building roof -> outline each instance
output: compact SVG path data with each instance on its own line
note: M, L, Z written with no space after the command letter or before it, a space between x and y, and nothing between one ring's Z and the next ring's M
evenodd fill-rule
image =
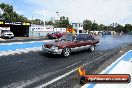
M47 27L54 28L54 26L50 25L44 25L46 26L42 25L31 24L31 27Z

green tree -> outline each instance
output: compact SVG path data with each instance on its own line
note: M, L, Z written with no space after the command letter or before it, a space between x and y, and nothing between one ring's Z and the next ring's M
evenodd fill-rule
M122 32L124 28L123 27L123 26L119 24L114 28L115 30L115 32L120 33Z
M104 26L103 31L109 31L109 26Z
M83 29L86 31L91 31L92 23L91 21L86 19L86 20L83 21Z
M55 21L54 26L54 27L67 28L72 28L71 23L70 25L69 18L67 17L64 16L60 17L60 19Z
M47 21L46 20L45 25L54 25L53 21Z
M28 22L30 21L25 17L22 15L17 14L13 9L13 6L8 4L2 3L1 2L0 7L3 11L4 12L1 16L2 19L8 21L15 21L13 22L17 21L21 21Z
M44 25L44 22L43 21L39 19L35 19L34 21L33 19L33 24L42 25Z
M128 33L128 32L132 31L132 25L130 24L125 24L125 26L123 30L124 33Z
M98 26L98 31L103 31L105 26L106 25L101 24L99 25Z
M99 27L97 23L93 23L91 29L91 31L98 31L99 29Z

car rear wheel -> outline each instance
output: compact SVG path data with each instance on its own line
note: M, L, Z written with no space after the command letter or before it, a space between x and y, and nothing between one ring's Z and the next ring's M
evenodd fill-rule
M95 51L95 46L94 45L90 47L89 50L91 52Z
M6 39L4 38L6 37L2 36L3 39Z
M70 54L70 49L68 48L64 48L62 52L62 56L64 57L68 57Z

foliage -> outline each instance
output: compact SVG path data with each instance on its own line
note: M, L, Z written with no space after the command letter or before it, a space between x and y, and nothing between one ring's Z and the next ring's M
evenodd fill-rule
M100 24L100 25L94 22L92 24L92 21L86 19L86 20L83 21L83 29L86 31L114 31L118 33L125 32L123 33L127 33L132 32L132 25L130 24L125 24L124 28L122 25L115 23L111 24L110 26L106 26L102 24ZM14 10L12 5L7 4L3 3L0 4L0 9L1 9L3 13L0 12L0 20L3 20L11 22L16 22L20 21L25 22L30 22L34 24L40 25L44 25L44 22L40 19L29 20L25 17L22 15L17 14ZM69 18L64 16L61 16L59 20L55 20L45 21L45 24L48 25L53 25L54 27L67 28L72 28L72 26L69 21Z
M83 21L83 29L86 31L91 31L92 23L91 21L86 19L86 20Z
M64 16L62 16L62 18L61 16L59 20L55 20L54 27L65 28L72 28L72 26L69 21L69 18Z
M123 26L118 24L115 28L115 32L119 33L123 32L123 28L124 30Z
M98 31L99 29L99 27L97 23L93 23L91 29L93 31Z
M101 24L99 25L98 26L98 31L100 31L104 30L105 25Z
M33 24L40 25L44 25L44 22L43 21L39 19L34 19L36 20L31 20L32 25Z
M17 14L13 9L13 6L8 4L2 3L1 2L0 7L3 11L5 13L1 14L2 21L3 20L7 21L11 21L15 22L20 21L29 22L29 20L25 17L22 15Z
M53 21L47 21L46 20L45 25L54 25Z
M132 25L130 24L125 24L125 26L123 30L124 33L132 32Z

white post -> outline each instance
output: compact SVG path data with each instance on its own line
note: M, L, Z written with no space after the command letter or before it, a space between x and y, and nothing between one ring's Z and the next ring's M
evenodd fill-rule
M45 28L45 24L46 18L45 20L46 17L44 13L42 13L42 16L45 16L43 18L44 26Z

